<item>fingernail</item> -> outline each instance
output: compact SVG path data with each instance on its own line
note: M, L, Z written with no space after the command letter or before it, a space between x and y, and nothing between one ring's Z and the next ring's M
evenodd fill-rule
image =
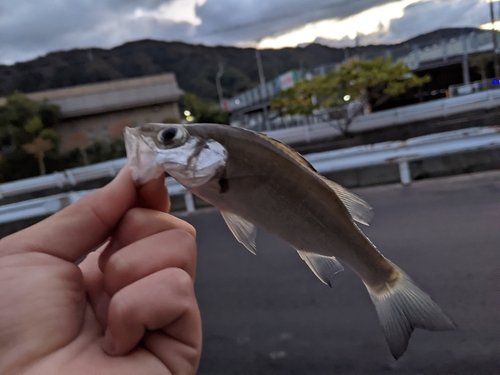
M102 346L105 352L109 355L114 355L115 353L116 348L114 339L109 330L107 328L102 344Z

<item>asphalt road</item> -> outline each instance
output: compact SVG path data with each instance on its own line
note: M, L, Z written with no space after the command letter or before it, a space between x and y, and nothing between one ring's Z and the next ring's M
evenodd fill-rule
M359 278L349 269L337 275L331 289L321 283L289 246L263 231L259 232L257 242L258 257L251 254L233 238L217 211L207 211L185 218L197 228L199 248L196 288L203 319L204 345L199 375L296 374L500 374L500 368L500 171L417 182L410 187L386 186L356 190L375 207L375 216L370 227L362 228L383 254L404 269L458 324L459 330L451 332L432 332L417 330L413 335L407 352L396 362L390 354L369 297Z

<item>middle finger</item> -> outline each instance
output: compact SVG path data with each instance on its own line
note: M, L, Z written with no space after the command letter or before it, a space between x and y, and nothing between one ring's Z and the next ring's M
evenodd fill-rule
M114 253L107 262L104 274L104 290L111 297L121 289L147 276L166 268L179 268L187 272L194 282L196 263L196 243L194 238L188 232L178 229L171 229L153 235L133 243Z
M190 224L182 220L164 212L142 208L133 208L126 213L115 231L109 243L99 257L99 268L103 273L107 263L111 256L119 250L131 244L149 236L165 231L173 229L181 229L196 237L196 231Z

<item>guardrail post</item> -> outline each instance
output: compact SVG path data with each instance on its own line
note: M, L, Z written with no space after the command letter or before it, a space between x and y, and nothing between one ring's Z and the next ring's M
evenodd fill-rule
M76 186L78 183L73 173L73 171L69 170L65 170L64 173L68 181L74 186Z
M399 162L399 170L401 183L404 185L409 185L411 182L411 177L409 165L408 161L404 160Z
M195 208L193 196L191 193L185 193L184 195L184 199L187 213L188 212L194 212L195 210Z

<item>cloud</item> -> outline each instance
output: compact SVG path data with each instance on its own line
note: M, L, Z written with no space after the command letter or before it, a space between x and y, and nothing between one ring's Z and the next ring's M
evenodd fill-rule
M255 45L257 41L300 29L303 25L329 19L344 20L365 10L386 4L395 3L402 0L297 0L112 0L74 0L70 1L52 0L0 0L0 62L9 63L30 59L51 51L75 48L100 47L108 48L128 41L146 38L182 41L212 45ZM362 45L371 42L392 42L440 27L456 25L466 20L468 24L477 26L488 18L487 0L438 0L434 1L416 0L420 2L411 7L407 7L403 18L392 20L389 26L372 33L367 33L361 40ZM297 44L305 42L297 39Z
M28 59L55 50L94 46L103 47L110 47L125 41L149 37L181 39L188 35L191 25L185 22L174 22L167 19L160 19L136 16L138 10L145 12L157 9L161 6L172 4L177 0L110 0L98 1L76 0L69 2L64 2L53 0L19 0L15 1L0 0L4 2L0 6L0 61L11 62Z
M306 2L302 0L245 1L223 0L209 0L202 6L198 7L197 14L204 22L197 28L196 39L201 42L213 44L232 44L258 41L266 37L277 35L300 27L305 24L324 19L333 18L343 19L375 6L391 2L395 0L310 0Z
M359 34L359 43L362 45L375 44L391 44L404 41L423 33L446 27L474 27L490 21L489 12L489 5L487 1L453 0L427 0L411 4L405 8L402 17L390 20L387 27L381 27L373 33L363 34ZM353 46L353 39L348 37L344 37L339 39L318 38L316 42L331 46L343 47L346 46ZM440 15L438 18L431 15Z

